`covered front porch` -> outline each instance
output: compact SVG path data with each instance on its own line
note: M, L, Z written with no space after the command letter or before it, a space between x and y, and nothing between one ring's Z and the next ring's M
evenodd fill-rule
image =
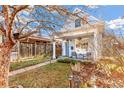
M14 62L20 59L31 58L35 56L46 54L50 54L51 50L50 38L49 40L49 38L41 37L32 36L25 38L18 41L17 43L13 48L11 54L11 61Z
M91 33L89 34L88 34L84 36L73 36L75 37L72 36L63 38L62 41L62 53L63 51L62 56L66 56L78 59L84 59L82 60L88 59L86 60L90 59L94 59L94 55L93 57L94 53L94 49L93 45L94 47L93 42L93 34Z
M91 29L87 31L78 30L74 31L67 32L60 35L62 36L56 38L56 39L53 43L52 41L53 51L53 59L57 58L56 57L56 42L58 42L59 41L61 45L61 56L65 56L78 59L81 59L86 60L84 59L91 60L89 59L93 60L97 60L101 58L102 53L101 49L102 51L101 47L102 49L102 34L97 32L97 29Z

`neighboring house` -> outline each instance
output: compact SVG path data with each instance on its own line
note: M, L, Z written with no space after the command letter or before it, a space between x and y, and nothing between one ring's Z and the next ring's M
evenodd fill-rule
M43 54L50 54L51 50L51 46L50 39L45 37L33 36L29 36L29 37L19 40L17 44L13 47L11 54L11 59L12 61L17 59L31 57Z
M56 58L56 46L55 48L56 42L58 42L59 40L62 50L62 56L74 57L80 59L88 58L88 57L95 60L100 59L102 55L102 35L104 31L104 24L103 22L88 14L83 12L84 13L79 13L79 17L80 16L85 20L82 20L78 17L71 17L67 19L61 31L60 31L56 33L57 35L53 38L55 38L55 42L53 42L53 58ZM81 11L78 9L76 9L74 12Z
M31 57L43 54L49 54L51 51L51 43L49 38L47 37L33 36L29 36L29 37L19 40L15 46L13 48L11 54L11 61L16 61L18 59L24 58ZM4 35L3 37L2 33L0 33L0 43L4 42Z

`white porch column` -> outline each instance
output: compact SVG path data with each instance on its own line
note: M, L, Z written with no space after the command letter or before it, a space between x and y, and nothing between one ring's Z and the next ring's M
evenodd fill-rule
M71 51L71 41L69 39L68 43L69 49L69 57L73 56L70 54L72 54Z
M66 56L66 45L65 42L67 41L62 40L62 56Z
M94 60L94 61L97 60L98 53L97 52L98 49L97 48L98 41L97 40L97 33L98 32L94 31L94 38L93 43L94 41L94 48L93 46L94 50L94 54L93 52L94 56L93 54Z
M94 60L97 60L101 58L102 48L102 35L96 31L94 34Z
M56 57L56 48L55 41L52 42L53 50L53 59L57 58Z

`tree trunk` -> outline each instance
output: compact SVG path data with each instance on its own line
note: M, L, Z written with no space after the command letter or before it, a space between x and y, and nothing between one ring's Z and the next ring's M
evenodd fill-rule
M9 43L5 44L3 44L0 48L0 87L4 88L2 87L8 87L8 79L9 73L10 59L10 52L12 48L13 45Z

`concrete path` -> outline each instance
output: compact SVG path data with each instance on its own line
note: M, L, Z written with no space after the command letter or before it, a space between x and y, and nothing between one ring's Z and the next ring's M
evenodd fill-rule
M14 76L14 75L22 73L33 69L38 68L45 65L52 63L55 63L57 61L55 60L50 61L52 62L49 61L35 65L27 67L13 71L10 72L9 76Z

